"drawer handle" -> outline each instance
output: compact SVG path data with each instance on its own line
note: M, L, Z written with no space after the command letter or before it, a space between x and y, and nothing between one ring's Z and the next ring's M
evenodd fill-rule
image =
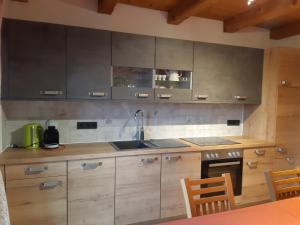
M63 93L63 91L55 91L45 90L41 90L40 93L42 95L49 96L53 96L62 95Z
M233 97L237 100L243 100L241 101L247 100L247 96L235 96Z
M295 164L294 158L292 157L285 157L285 160L291 165Z
M286 149L284 148L279 147L275 149L277 150L276 151L281 154L285 154L286 153Z
M256 155L259 156L264 156L266 152L266 150L258 149L256 149L255 152Z
M53 189L58 186L61 186L62 185L62 181L46 181L48 182L44 182L40 184L40 187L39 185L40 190L46 190Z
M254 161L256 162L248 162L246 163L249 168L252 169L256 169L258 166L258 161Z
M24 169L25 175L30 175L39 174L48 170L48 166L45 166L41 167L28 167Z
M140 160L140 164L138 165L142 166L146 164L151 164L158 160L158 157L155 157L151 158L143 158Z
M161 99L168 99L172 98L172 95L170 94L158 94L157 97Z
M287 86L288 85L288 81L287 80L284 80L280 81L280 84L283 86Z
M81 166L83 170L92 170L97 168L98 167L102 166L103 164L102 162L99 162L95 163L82 163Z
M146 98L150 97L150 94L146 93L135 93L135 96L138 98Z
M206 100L208 97L208 95L196 95L195 98L197 98L199 100Z
M103 92L89 92L89 96L94 97L103 97L107 96L107 93Z
M177 161L183 158L181 157L183 156L178 155L180 156L167 156L164 158L168 161Z

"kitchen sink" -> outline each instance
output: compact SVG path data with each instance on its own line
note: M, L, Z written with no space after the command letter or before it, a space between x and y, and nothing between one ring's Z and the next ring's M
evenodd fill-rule
M177 139L157 139L155 140L151 139L153 140L137 141L139 140L126 141L122 141L110 142L111 145L118 151L128 150L143 149L153 149L170 148L174 148L187 147L189 146L181 142Z
M143 141L143 142L136 140L132 140L134 141L118 141L109 143L118 151L127 150L141 149L153 148L157 147L154 145L149 141Z

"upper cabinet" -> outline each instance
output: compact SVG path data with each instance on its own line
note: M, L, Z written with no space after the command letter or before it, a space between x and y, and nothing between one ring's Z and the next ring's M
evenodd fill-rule
M181 70L184 71L192 71L193 69L193 42L191 41L180 40L167 38L156 38L156 47L155 68L158 69Z
M67 30L67 98L82 99L110 99L111 95L111 33L108 31L95 30L83 28L68 27Z
M112 32L112 65L115 66L125 67L148 68L154 68L155 46L155 38L150 36L139 35L124 33Z
M259 104L261 100L262 72L263 64L263 50L223 45L203 43L197 42L199 43L195 43L194 58L193 91L193 99L198 101L213 102L242 103Z
M13 99L30 99L65 98L66 94L65 80L66 61L65 38L66 36L65 27L59 25L13 20L4 20L4 36L6 52L6 74L3 76L8 76L6 80L8 87L8 98Z
M113 68L112 89L112 99L150 100L154 100L153 81L153 73L155 53L155 38L149 36L112 32L112 64Z

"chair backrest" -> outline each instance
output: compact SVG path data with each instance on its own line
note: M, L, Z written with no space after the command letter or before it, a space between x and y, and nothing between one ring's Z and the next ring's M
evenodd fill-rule
M269 188L272 199L273 200L280 200L300 196L300 169L294 169L292 170L278 171L274 172L270 171L265 173Z
M10 225L10 221L9 217L7 201L5 189L4 183L1 171L0 173L0 225Z
M188 218L210 214L230 210L235 207L234 202L234 197L232 185L231 178L229 173L224 173L221 177L217 177L204 179L190 180L189 178L181 179L181 184L185 202L187 216Z

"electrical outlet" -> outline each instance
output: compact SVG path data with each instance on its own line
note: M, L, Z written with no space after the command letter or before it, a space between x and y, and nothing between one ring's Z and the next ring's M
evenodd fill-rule
M227 120L227 126L240 126L240 120Z
M98 125L97 122L77 122L77 129L97 129Z

